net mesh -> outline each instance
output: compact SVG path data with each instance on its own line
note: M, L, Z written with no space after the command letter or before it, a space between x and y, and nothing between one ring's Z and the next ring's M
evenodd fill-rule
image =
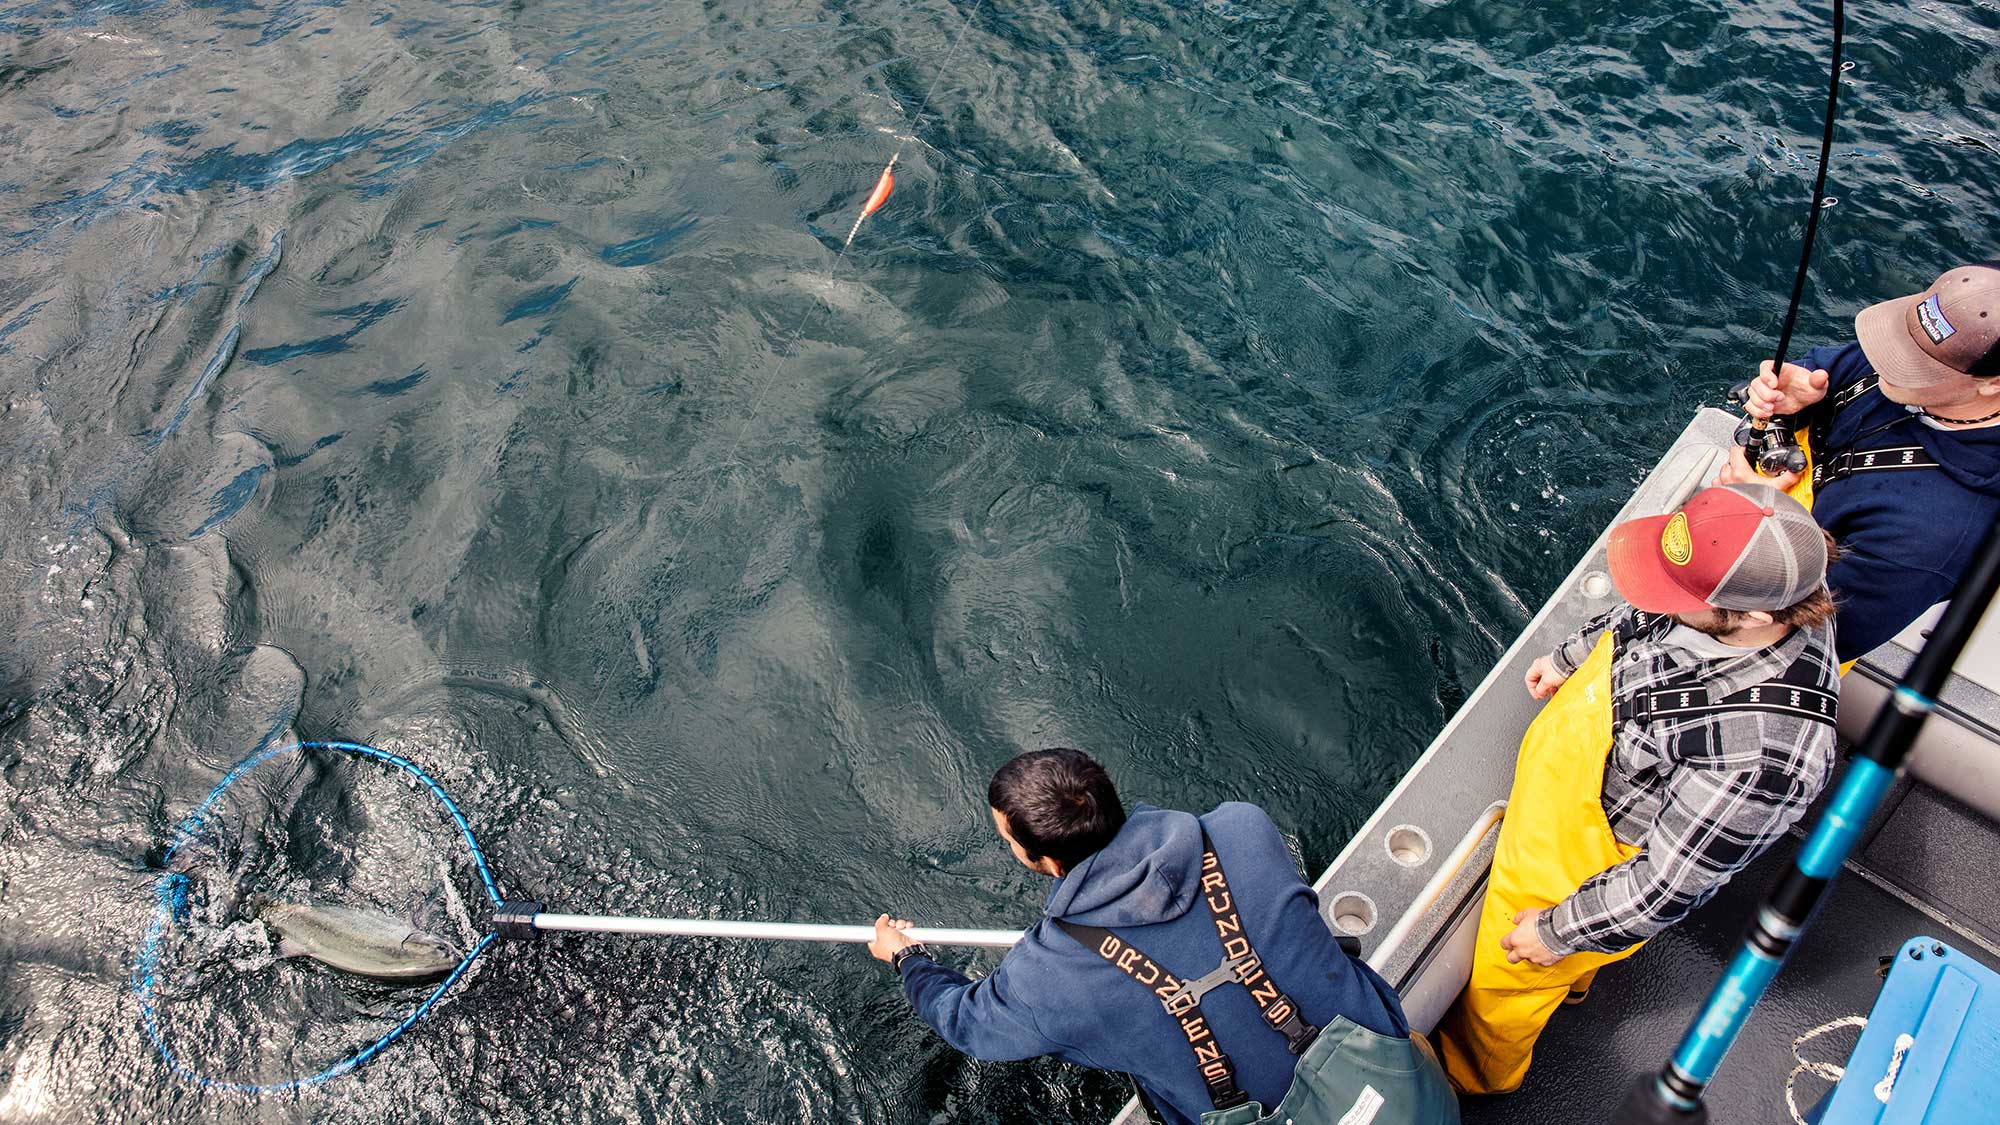
M169 843L133 977L153 1043L173 1071L204 1085L250 1090L303 1086L347 1069L397 1035L441 994L440 977L461 973L482 941L473 922L482 909L483 859L474 860L453 816L440 817L434 781L391 756L365 747L366 755L308 744L247 759L183 822ZM307 956L281 957L275 919L298 908L345 911L440 939L432 957L448 963L415 976L359 975ZM403 951L374 933L385 958Z

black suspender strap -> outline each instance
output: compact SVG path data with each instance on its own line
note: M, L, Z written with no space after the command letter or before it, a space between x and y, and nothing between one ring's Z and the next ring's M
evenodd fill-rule
M1812 481L1816 489L1862 472L1917 470L1937 468L1939 463L1922 445L1903 445L1866 449L1848 449L1833 451L1826 448L1827 434L1833 416L1879 386L1879 375L1870 375L1836 392L1830 399L1831 410L1823 413L1812 431L1814 446ZM1871 431L1856 440L1864 440L1875 431Z
M1320 1030L1304 1020L1294 1002L1264 970L1246 932L1211 841L1204 828L1201 891L1222 946L1223 962L1200 978L1184 981L1174 976L1138 948L1106 929L1055 918L1056 926L1153 994L1182 1028L1215 1109L1227 1109L1250 1100L1238 1086L1232 1061L1222 1050L1200 1009L1201 999L1216 988L1233 982L1246 987L1268 1026L1283 1036L1292 1055L1303 1054Z
M1196 1064L1215 1109L1228 1109L1250 1100L1237 1084L1233 1063L1221 1048L1200 1009L1200 1000L1208 991L1234 978L1227 962L1197 981L1183 982L1143 953L1107 930L1055 918L1056 926L1152 993L1178 1023L1195 1057Z
M1633 638L1652 629L1668 616L1663 614L1652 613L1634 608L1629 614L1622 615L1611 627L1614 639L1614 650L1621 650Z
M1296 1005L1265 971L1247 936L1219 861L1204 829L1203 838L1204 848L1201 889L1221 942L1224 960L1222 968L1233 968L1236 981L1247 988L1268 1025L1285 1037L1289 1051L1295 1055L1303 1054L1319 1031L1303 1020Z
M1831 405L1834 412L1843 409L1870 391L1875 390L1879 385L1879 376L1871 374L1840 390L1831 397Z
M1613 721L1647 723L1656 720L1676 720L1730 712L1749 711L1787 715L1803 720L1833 725L1837 722L1838 693L1817 687L1816 674L1807 660L1796 661L1779 676L1715 700L1704 685L1696 682L1669 684L1660 688L1636 692L1613 703Z
M1657 720L1677 720L1721 713L1748 711L1787 715L1804 720L1833 725L1836 721L1837 695L1817 688L1795 687L1773 681L1748 688L1719 700L1711 700L1707 691L1699 684L1639 692L1614 704L1614 717L1617 721L1645 723Z
M1611 657L1615 665L1622 660L1625 650L1633 638L1648 631L1665 616L1634 609L1612 623L1609 629L1612 639Z
M1922 445L1901 445L1862 450L1850 449L1816 459L1812 471L1815 488L1863 472L1938 468L1937 460Z

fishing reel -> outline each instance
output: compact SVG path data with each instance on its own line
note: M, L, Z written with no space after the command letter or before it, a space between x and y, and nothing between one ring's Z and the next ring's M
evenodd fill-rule
M1746 459L1762 477L1775 477L1785 473L1803 473L1808 465L1806 453L1793 437L1789 418L1778 414L1767 421L1746 416L1737 426L1734 436L1735 444L1744 449ZM1728 396L1731 402L1740 406L1748 401L1749 385L1747 381L1732 388Z

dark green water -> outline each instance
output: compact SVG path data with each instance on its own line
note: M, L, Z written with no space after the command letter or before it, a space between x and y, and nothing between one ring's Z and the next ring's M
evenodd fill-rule
M0 1120L1096 1122L1120 1100L1112 1082L1051 1065L969 1065L913 1023L885 970L855 950L581 938L489 953L436 1015L360 1073L297 1096L230 1096L175 1080L151 1053L128 978L166 838L230 764L270 738L363 739L423 762L463 803L506 885L568 910L861 921L886 908L937 924L1022 925L1043 891L989 836L984 777L1019 748L1074 743L1107 760L1130 798L1197 809L1234 797L1267 806L1317 871L1400 775L1697 406L1743 375L1774 335L1796 254L1824 85L1825 9L1750 3L844 4L0 2L0 595ZM321 762L246 786L168 992L167 1024L200 1069L267 1081L316 1069L384 1031L415 999L276 964L234 904L251 885L411 912L462 941L486 918L456 842L424 800L374 772ZM1856 5L1829 211L1801 329L1808 341L1843 336L1853 309L1994 251L2000 8L1975 2ZM841 240L887 156L904 145L896 193L834 267Z

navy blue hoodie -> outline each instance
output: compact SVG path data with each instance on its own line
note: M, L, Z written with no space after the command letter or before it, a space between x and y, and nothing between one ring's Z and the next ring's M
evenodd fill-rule
M1844 554L1827 575L1837 601L1836 648L1842 662L1860 657L1893 637L1932 605L1948 597L2000 507L2000 427L1947 431L1927 424L1883 396L1878 387L1833 414L1825 430L1825 449L1815 448L1815 457L1836 452L1921 444L1941 468L1858 473L1815 490L1814 517L1834 537ZM1810 350L1799 363L1829 372L1829 395L1875 373L1858 343Z
M1255 951L1267 972L1317 1027L1340 1015L1377 1033L1402 1037L1409 1033L1395 993L1379 976L1340 950L1319 913L1317 901L1270 818L1253 804L1225 803L1204 817L1139 805L1114 840L1055 883L1040 919L989 977L977 982L924 958L905 960L904 990L921 1018L955 1048L978 1059L997 1061L1052 1055L1078 1065L1132 1074L1172 1123L1192 1123L1212 1107L1185 1035L1152 994L1058 928L1054 918L1113 930L1181 979L1199 978L1223 959L1211 914L1199 899L1202 825L1206 827ZM1291 1086L1294 1061L1281 1035L1266 1024L1244 988L1227 984L1208 994L1200 1005L1223 1051L1234 1061L1239 1087L1270 1110Z

